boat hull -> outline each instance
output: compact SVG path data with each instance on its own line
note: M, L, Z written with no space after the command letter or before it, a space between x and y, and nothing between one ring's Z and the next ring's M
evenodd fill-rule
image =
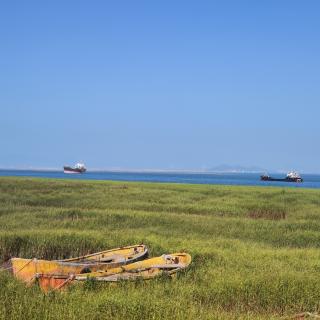
M270 181L287 182L297 182L295 183L303 182L303 179L301 178L275 178L263 176L261 176L260 179L262 181Z
M163 255L159 257L149 259L133 263L123 266L109 269L104 272L94 272L86 274L68 275L60 275L56 274L52 275L44 274L37 274L37 280L41 289L45 292L53 290L58 290L67 288L71 284L79 283L90 279L101 282L114 282L126 280L130 281L143 280L147 280L164 275L172 276L179 271L188 267L191 262L191 255L184 253L176 253L168 255Z
M62 275L81 274L95 272L104 272L109 269L138 261L147 257L148 253L148 248L144 245L137 245L135 246L131 246L104 251L71 259L49 261L49 260L14 258L10 259L10 264L15 277L27 283L31 282L36 279L36 274L57 274Z
M86 171L86 169L84 168L75 168L64 166L64 173L71 174L78 174L85 173Z

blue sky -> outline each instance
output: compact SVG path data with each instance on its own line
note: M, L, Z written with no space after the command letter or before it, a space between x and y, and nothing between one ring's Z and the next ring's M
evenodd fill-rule
M89 168L127 168L196 169L209 168L220 164L255 165L271 170L290 169L320 173L319 123L320 113L320 1L238 1L50 1L5 1L0 6L0 167L57 167L83 160Z

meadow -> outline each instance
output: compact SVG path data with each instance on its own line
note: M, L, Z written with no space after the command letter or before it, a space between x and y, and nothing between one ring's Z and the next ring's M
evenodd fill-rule
M109 284L86 283L81 286L73 286L66 292L57 292L44 295L37 286L28 288L4 271L0 272L0 319L198 319L278 319L301 312L317 312L320 308L320 190L291 188L169 184L21 178L2 178L0 180L0 263L14 256L51 259L66 258L124 245L143 243L148 245L152 256L182 251L190 253L193 259L192 266L174 279L162 278L145 282Z

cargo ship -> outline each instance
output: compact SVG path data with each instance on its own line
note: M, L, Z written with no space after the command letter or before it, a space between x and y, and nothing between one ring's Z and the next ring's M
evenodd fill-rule
M86 168L84 164L82 163L77 163L74 167L66 166L64 166L64 173L80 173L78 174L86 172Z
M289 171L291 172L288 172L285 178L274 178L266 174L260 176L260 180L265 181L271 181L288 182L303 182L303 180L299 174L300 173L293 171Z

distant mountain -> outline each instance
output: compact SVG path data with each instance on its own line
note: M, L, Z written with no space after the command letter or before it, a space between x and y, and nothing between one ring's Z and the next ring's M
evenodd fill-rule
M263 168L255 166L246 166L228 165L222 164L208 169L207 171L214 172L219 172L230 173L234 172L234 173L238 172L257 173L266 172L267 170Z

